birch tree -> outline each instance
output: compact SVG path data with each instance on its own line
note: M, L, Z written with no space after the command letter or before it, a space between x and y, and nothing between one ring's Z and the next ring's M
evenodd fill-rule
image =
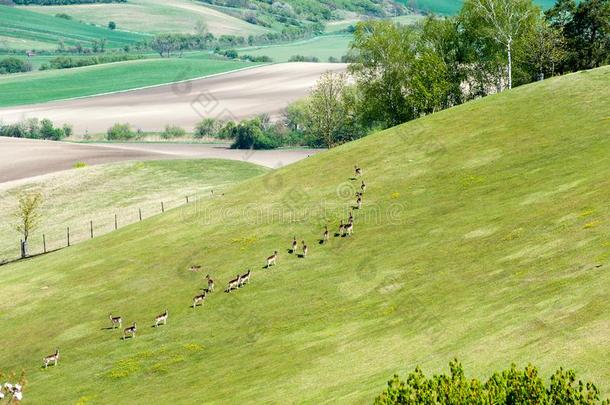
M322 138L327 147L330 148L334 146L336 142L336 135L343 125L345 120L345 111L343 101L343 92L346 85L346 79L345 74L339 74L329 71L323 74L310 94L307 108L310 119L310 130Z
M531 0L467 0L464 6L464 12L472 18L481 20L484 34L489 36L495 41L503 46L506 53L507 63L506 67L507 81L507 87L512 89L512 75L513 53L514 44L524 32L526 32L535 20L536 15L540 11L532 4Z
M17 209L14 215L16 219L16 223L15 228L22 236L21 254L22 258L27 256L27 245L30 234L39 226L41 217L40 210L43 200L42 194L38 192L28 192L30 193L25 193L20 196Z

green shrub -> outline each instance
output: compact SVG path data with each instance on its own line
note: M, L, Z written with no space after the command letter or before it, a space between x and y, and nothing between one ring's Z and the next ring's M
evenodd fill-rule
M25 72L31 71L32 67L31 63L15 57L8 57L0 60L0 74L5 74Z
M114 21L110 21L108 24L108 28L111 30L115 30L116 28L116 23Z
M538 369L530 364L521 370L513 364L510 369L495 373L485 382L466 377L461 364L456 360L450 362L450 375L441 374L427 378L418 366L404 381L396 375L389 381L386 390L375 399L376 405L439 404L513 404L517 405L536 404L546 405L557 404L599 404L599 392L595 385L589 382L577 381L574 371L560 369L555 372L547 386L538 374ZM606 399L602 404L608 404Z
M255 118L256 119L242 121L232 129L232 136L234 140L233 144L231 146L232 149L272 149L280 146L277 141L264 132L260 120Z
M132 129L131 125L127 123L122 124L120 123L115 123L112 127L107 130L106 140L130 140L136 138L137 134Z
M164 139L169 139L178 137L182 137L186 135L186 131L182 128L178 126L172 125L166 125L164 130L161 135Z
M218 137L220 131L222 126L222 122L213 118L205 118L196 125L194 134L196 138L211 137Z
M88 165L84 162L81 161L77 162L73 165L73 168L83 168L87 166Z
M57 13L55 16L55 17L67 20L72 20L72 17L69 15L65 13Z

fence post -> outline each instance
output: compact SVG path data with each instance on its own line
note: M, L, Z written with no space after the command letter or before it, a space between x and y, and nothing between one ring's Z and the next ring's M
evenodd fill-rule
M117 215L116 213L114 216L114 220L115 230L119 229L118 228Z
M46 239L45 234L42 235L43 239L43 253L47 253L46 244Z
M139 220L142 221L142 215L141 208L139 208Z
M91 219L90 222L90 234L92 239L94 237L93 232L93 223Z
M71 228L67 227L67 245L69 248L70 244L70 229Z
M162 214L164 211L164 204L165 203L161 202L161 206Z

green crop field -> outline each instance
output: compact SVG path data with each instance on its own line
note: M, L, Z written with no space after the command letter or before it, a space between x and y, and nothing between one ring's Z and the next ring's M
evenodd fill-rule
M174 0L170 1L156 0L131 0L126 3L89 4L52 6L26 6L25 9L52 15L59 13L66 13L75 19L103 26L107 25L109 21L114 21L119 28L131 31L152 33L165 32L193 32L197 21L204 21L211 32L216 35L229 34L246 36L264 33L269 30L258 25L250 24L245 21L218 11L204 5L200 2L185 0Z
M458 13L463 5L463 1L459 0L411 0L407 1L405 0L401 3L407 4L417 11L428 12L443 15L454 15ZM534 0L534 3L541 7L544 10L551 7L555 4L555 0Z
M29 243L33 252L42 252L42 232L46 236L48 250L65 246L66 225L71 227L71 241L76 242L90 237L89 221L94 221L94 233L98 235L111 231L114 227L114 214L120 226L138 221L140 208L145 218L160 212L160 201L168 209L184 204L187 195L194 204L197 198L208 198L212 189L218 193L231 184L265 173L268 169L257 165L227 160L200 159L196 160L170 160L118 163L84 167L46 175L9 188L0 188L0 263L4 259L13 259L19 256L19 235L14 228L15 219L13 215L20 193L36 190L43 194L42 221L39 229Z
M370 403L395 371L403 375L418 364L428 374L445 370L449 360L457 356L476 378L515 364L535 363L545 377L560 366L576 369L579 377L595 381L606 398L610 392L609 345L610 223L608 216L610 136L610 67L542 81L465 104L364 138L226 189L224 197L172 211L87 242L48 255L0 267L0 319L2 323L0 366L4 372L25 370L27 381L23 403L259 403ZM346 218L361 180L351 180L355 163L361 166L367 186L362 209L356 211L352 237L332 237L326 246L317 244L326 222L334 232ZM109 312L124 317L124 327L137 320L138 338L122 341L120 330L109 330ZM204 285L204 274L211 274L218 285L203 307L191 308L192 298ZM221 292L228 280L252 268L252 279L246 287L229 294ZM286 253L293 235L311 246L307 259ZM60 348L60 365L42 370L42 357ZM155 316L168 308L170 317L166 326L151 328ZM264 259L279 250L278 265L263 270ZM189 271L191 265L202 265L201 272Z
M272 58L274 62L285 62L289 60L291 56L298 55L309 57L318 57L321 61L326 62L331 56L339 59L347 53L352 37L351 35L326 35L311 39L287 44L244 48L238 49L239 54L243 55L247 54L255 56L268 56Z
M18 48L25 49L32 47L36 49L55 49L62 38L66 46L73 46L79 42L86 46L90 45L93 41L103 38L107 39L107 48L113 48L122 47L147 38L145 35L117 30L113 31L106 28L95 26L16 8L0 5L0 46L4 42L10 45L14 43L21 44Z
M93 95L108 92L126 90L146 86L162 84L220 73L256 65L255 63L220 59L200 55L198 59L176 58L156 58L97 65L79 68L43 71L0 77L0 107L38 103L69 98Z

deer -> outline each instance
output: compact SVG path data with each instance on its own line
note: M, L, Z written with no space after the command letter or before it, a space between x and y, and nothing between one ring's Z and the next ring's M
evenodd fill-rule
M325 225L325 230L323 236L322 243L324 243L328 241L329 239L329 232L328 227L329 226Z
M60 357L59 353L59 349L57 348L54 354L49 355L45 357L44 357L43 361L45 370L47 368L49 364L53 363L54 367L58 365L58 361Z
M304 239L302 242L302 249L303 253L302 256L304 259L307 255L308 251L308 246L306 245Z
M229 293L230 292L234 289L239 287L241 276L238 274L234 280L229 281L227 288L226 287L225 292Z
M137 337L136 336L137 327L136 326L136 322L133 322L132 326L125 328L123 332L123 339L124 341L127 337L127 335L129 335L133 338Z
M359 166L355 165L354 168L355 172L355 176L358 177L358 176L362 176L362 170Z
M211 278L209 274L207 276L206 274L207 284L207 292L212 293L214 289L214 282L212 278Z
M194 308L199 305L203 305L207 295L205 291L201 294L197 295L193 298L193 302L192 307Z
M357 209L361 209L362 205L362 198L363 197L359 196L356 201L357 207Z
M348 221L349 224L353 224L354 220L353 213L353 211L350 211L350 215Z
M155 317L155 327L158 327L161 323L164 325L166 325L168 317L168 310L166 309L164 313L160 314Z
M268 269L271 265L275 265L277 261L278 255L278 251L274 251L274 254L270 256L266 259L266 266Z
M294 236L293 239L291 246L292 246L291 253L297 252L296 251L297 247L298 243L297 244L296 236Z
M363 194L366 190L366 185L364 181L364 179L361 184L361 189Z
M249 271L242 276L240 276L240 277L238 285L238 288L242 287L242 286L247 284L250 280L251 274L251 270L247 270Z
M338 235L343 235L344 229L344 225L342 220L341 219L339 228L338 233Z
M109 319L111 320L112 328L113 329L122 327L122 317L120 316L113 317L112 314L109 314Z
M351 236L353 232L353 222L351 222L346 225L345 224L344 231L345 231L344 235L347 236Z

